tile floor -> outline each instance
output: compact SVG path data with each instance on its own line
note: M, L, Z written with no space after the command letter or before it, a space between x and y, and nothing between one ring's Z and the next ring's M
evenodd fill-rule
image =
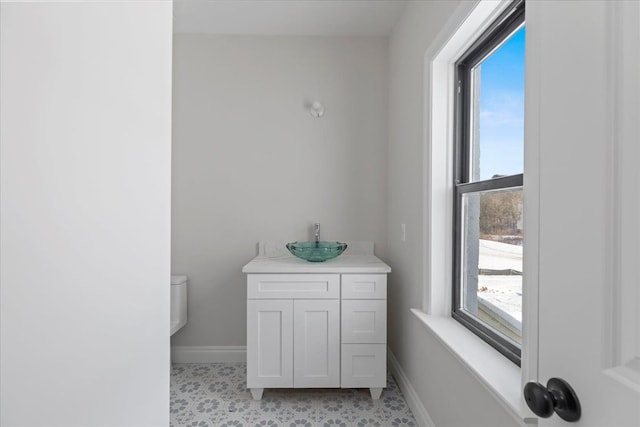
M174 364L171 376L170 414L172 427L263 427L311 427L418 426L392 375L388 375L388 384L379 401L371 401L368 389L266 389L261 401L254 401L246 385L246 363L218 363L214 364Z

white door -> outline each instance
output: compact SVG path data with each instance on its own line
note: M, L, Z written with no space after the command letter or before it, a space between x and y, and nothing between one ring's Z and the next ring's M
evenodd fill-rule
M300 388L309 387L340 387L340 300L324 300L317 299L313 300L294 300L294 387Z
M640 1L567 1L545 2L529 1L527 5L527 141L531 141L527 154L527 165L534 165L536 170L525 183L534 204L539 203L539 240L525 244L525 250L538 247L539 267L530 277L538 276L538 381L544 385L551 377L561 377L573 387L581 403L581 418L575 425L595 427L616 426L640 426L640 253L638 249L640 240L640 106ZM564 426L566 422L555 414L539 421L539 426Z

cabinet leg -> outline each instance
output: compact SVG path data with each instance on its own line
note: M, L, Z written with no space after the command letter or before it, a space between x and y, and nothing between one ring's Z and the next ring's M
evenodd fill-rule
M252 396L254 400L261 400L263 394L264 388L251 388L250 391Z
M379 387L381 388L370 388L370 392L372 400L379 400L380 397L382 392L383 388Z

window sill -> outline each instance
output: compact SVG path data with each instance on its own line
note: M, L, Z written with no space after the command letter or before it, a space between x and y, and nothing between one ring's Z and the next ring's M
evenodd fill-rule
M419 309L411 309L412 312L427 328L494 397L518 422L528 425L537 425L537 419L530 411L521 397L521 369L511 362L487 344L450 317L437 316L429 315Z

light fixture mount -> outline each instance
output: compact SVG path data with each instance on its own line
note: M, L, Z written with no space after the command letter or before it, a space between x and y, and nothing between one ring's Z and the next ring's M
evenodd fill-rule
M314 101L310 106L309 111L312 116L316 118L319 118L323 116L325 111L324 107L320 102L316 101Z

